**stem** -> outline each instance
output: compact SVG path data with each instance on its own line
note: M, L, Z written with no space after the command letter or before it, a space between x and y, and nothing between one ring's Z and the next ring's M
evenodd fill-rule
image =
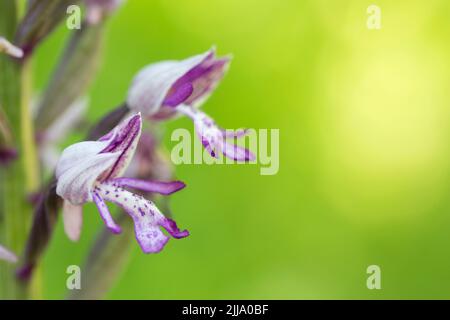
M30 102L31 102L32 86L32 60L30 58L23 62L21 73L21 83L22 87L21 94L21 142L23 149L23 155L22 159L25 173L25 188L27 193L36 191L39 187L40 181L38 161L35 139L33 121Z
M30 77L30 63L22 63L2 54L0 58L0 106L8 122L11 131L12 139L11 143L18 151L20 159L12 163L7 167L0 168L0 242L13 251L20 255L23 251L31 220L31 207L26 200L28 192L32 191L39 184L36 163L36 154L34 149L33 134L29 106L29 99L31 86ZM18 281L15 275L15 266L0 261L0 299L28 299L27 283ZM14 36L17 20L17 10L15 1L0 1L0 34L10 39Z

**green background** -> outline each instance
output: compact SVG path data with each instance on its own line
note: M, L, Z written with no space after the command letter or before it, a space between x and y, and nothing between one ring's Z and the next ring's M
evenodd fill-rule
M178 224L192 233L188 239L170 241L161 254L143 255L136 243L128 266L107 298L146 299L191 299L432 298L450 298L450 102L450 2L446 0L376 1L382 12L382 30L368 30L366 9L372 1L264 0L131 0L109 22L102 69L90 91L91 105L88 112L91 123L123 101L133 75L146 64L165 59L180 59L205 51L215 43L220 54L232 53L234 57L230 71L218 89L203 108L225 128L280 128L280 169L277 175L261 176L257 165L181 165L176 167L176 176L187 183L188 188L172 197L171 206ZM84 214L85 224L80 243L71 243L65 236L60 222L44 262L45 298L62 298L66 290L66 266L80 264L102 222L93 205L88 204ZM35 66L37 88L43 88L69 31L60 29L38 51ZM381 266L382 290L368 290L366 268L373 264ZM193 129L187 118L167 123L165 145L169 150L174 144L169 138L171 131L179 127Z

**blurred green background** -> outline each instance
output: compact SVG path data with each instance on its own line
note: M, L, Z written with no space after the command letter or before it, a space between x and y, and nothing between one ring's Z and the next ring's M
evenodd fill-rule
M205 51L215 43L220 54L232 53L234 58L230 71L219 88L203 108L225 127L280 128L280 170L276 176L261 176L257 165L182 165L176 167L176 176L187 183L188 188L172 197L171 206L178 225L191 231L191 236L183 240L171 240L163 252L156 255L144 255L135 243L129 265L108 296L114 299L213 299L450 298L450 42L450 2L446 0L375 1L382 11L382 30L368 30L366 9L373 2L357 0L326 1L322 0L165 0L128 2L109 22L102 69L90 91L91 103L89 118L92 122L123 101L133 75L146 64L165 59L179 59ZM85 225L80 243L74 245L64 236L61 221L44 262L45 298L62 298L66 290L66 266L80 264L102 222L91 203L85 211ZM69 31L60 29L40 48L35 63L37 87L44 87ZM380 265L382 274L382 290L368 290L366 268L373 264ZM188 119L179 119L167 124L165 144L169 150L174 144L169 137L172 130L179 127L193 129Z

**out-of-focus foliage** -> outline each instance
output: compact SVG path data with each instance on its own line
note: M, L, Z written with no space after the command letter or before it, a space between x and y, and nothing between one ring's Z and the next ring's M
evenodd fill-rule
M186 165L177 167L177 175L189 186L171 199L172 209L178 223L191 231L190 238L171 242L161 254L144 256L136 244L129 267L108 298L450 298L450 293L450 140L450 43L450 4L447 0L377 1L382 11L382 30L376 31L366 29L368 2L357 0L328 1L320 0L157 0L152 1L129 1L109 23L102 69L91 91L90 121L94 121L123 101L133 74L145 64L163 59L183 58L203 51L216 43L220 54L233 53L234 59L229 73L217 91L205 105L205 109L225 127L280 128L280 172L274 176L261 176L256 165ZM44 263L47 298L59 298L65 293L66 267L81 262L102 222L92 205L85 209L85 226L80 243L71 244L59 226ZM43 87L68 31L61 29L38 50L35 65L38 86ZM369 291L366 287L366 268L374 263L382 269L382 290ZM179 119L167 124L165 145L169 148L175 144L169 140L172 129L192 126L188 119ZM80 133L69 138L67 144L84 136Z

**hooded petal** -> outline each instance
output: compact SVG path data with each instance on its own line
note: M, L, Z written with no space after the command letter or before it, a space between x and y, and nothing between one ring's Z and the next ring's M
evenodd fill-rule
M167 106L171 107L175 107L187 100L192 94L194 90L193 85L190 83L186 83L181 85L174 90L174 92L167 96L163 102L164 105Z
M142 124L142 119L140 114L135 114L122 122L115 128L112 137L109 141L107 146L100 153L121 153L117 161L108 173L104 178L105 179L113 178L122 174L128 166L135 152L141 134Z
M64 229L66 234L70 240L74 241L78 241L80 237L82 225L82 206L77 205L73 205L68 201L64 201L63 208L63 215Z
M185 104L194 106L195 107L199 107L210 95L217 86L227 71L229 66L230 58L228 57L216 59L212 53L200 64L186 74L175 83L172 90L174 90L188 83L193 85L193 91L189 98L184 101Z
M68 147L63 151L56 167L56 177L57 179L67 171L78 165L82 161L94 157L107 147L110 141L86 141L84 142L77 143Z
M204 53L181 61L165 61L149 65L140 71L133 81L128 94L127 105L133 110L142 112L145 117L151 116L158 119L175 114L172 108L182 102L195 106L199 106L217 85L223 76L228 66L229 58L215 59L215 50L214 48Z
M7 249L2 246L0 246L0 260L4 260L9 262L16 263L18 260L17 256L13 253Z
M94 155L81 160L63 173L59 175L57 184L56 193L64 199L69 201L74 205L80 205L88 201L92 201L92 190L97 179L106 171L113 167L122 153L118 152L116 153L106 153Z
M104 180L119 175L125 170L133 155L141 132L141 116L138 114L132 116L121 123L108 135L108 139L97 141L91 141L78 143L69 147L64 150L56 169L56 176L58 180L57 187L57 194L69 201L74 205L79 205L87 201L92 201L92 193L94 183L98 180Z

